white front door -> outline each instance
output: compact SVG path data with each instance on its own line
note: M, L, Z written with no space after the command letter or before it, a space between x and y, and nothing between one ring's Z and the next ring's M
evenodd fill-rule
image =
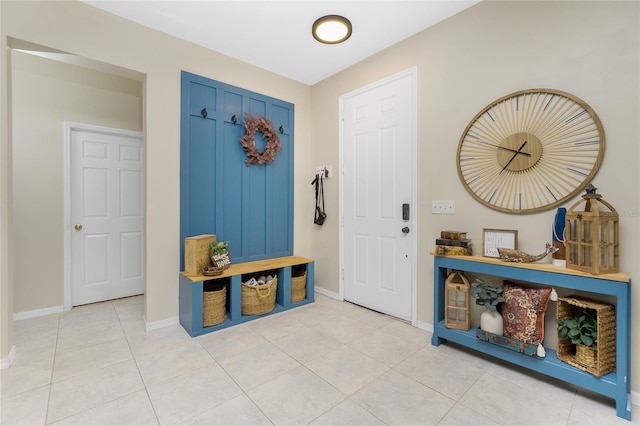
M143 167L141 135L135 132L113 131L73 128L70 133L70 273L72 306L141 294L144 292L143 262Z
M344 299L371 309L414 322L415 266L415 173L416 152L415 147L415 69L394 76L341 97L342 190L341 203L343 218L341 263L343 279ZM403 218L403 207L406 203L405 214Z

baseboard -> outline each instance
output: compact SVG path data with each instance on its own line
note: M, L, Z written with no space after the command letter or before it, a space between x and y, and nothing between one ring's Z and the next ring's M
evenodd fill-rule
M13 320L15 321L32 318L44 316L54 314L61 313L65 310L63 306L54 306L52 307L15 313L13 315Z
M0 370L3 369L9 368L12 364L15 358L16 351L15 346L12 345L12 346L7 357L7 358L0 359Z
M145 327L145 331L149 332L155 330L179 324L179 316L174 317L152 322L148 322L145 315L144 319Z
M417 328L433 333L434 329L433 324L428 323L420 321L418 321L416 325Z
M333 299L341 301L343 300L338 293L335 293L320 287L314 286L314 291L318 293Z
M640 406L640 393L631 391L631 404L633 405Z

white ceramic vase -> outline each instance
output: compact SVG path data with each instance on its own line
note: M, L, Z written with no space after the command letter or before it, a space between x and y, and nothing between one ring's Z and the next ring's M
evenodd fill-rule
M503 319L500 313L496 311L485 310L481 313L480 320L480 326L483 331L487 331L493 333L497 335L503 335Z

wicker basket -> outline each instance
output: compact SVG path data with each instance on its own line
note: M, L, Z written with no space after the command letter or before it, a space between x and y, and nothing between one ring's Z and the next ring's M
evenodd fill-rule
M267 313L271 311L275 308L275 303L277 288L277 277L275 277L266 284L258 286L253 286L243 283L242 282L241 297L242 315L259 315Z
M596 350L588 346L580 344L575 345L575 349L576 347L575 361L579 364L584 366L594 368L597 364L597 354Z
M226 317L226 306L227 284L212 285L207 287L203 293L203 327L209 327L219 324L225 321Z
M580 297L572 296L557 299L557 317L559 321L579 316L583 308L590 309L596 311L597 329L598 336L597 347L590 356L580 351L577 355L576 345L572 344L569 339L558 339L557 358L579 369L590 373L596 376L601 376L616 370L616 319L615 306L594 301Z
M300 270L296 270L292 271L291 286L291 302L293 303L303 301L306 297L306 268Z

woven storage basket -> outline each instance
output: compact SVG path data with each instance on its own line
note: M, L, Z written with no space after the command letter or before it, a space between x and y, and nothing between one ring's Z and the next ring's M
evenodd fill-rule
M243 283L242 282L241 297L242 315L259 315L267 313L271 311L275 308L275 303L277 288L277 277L274 277L269 283L259 286L253 286Z
M291 302L293 303L303 301L306 297L306 269L300 271L295 271L292 273L291 284Z
M210 290L206 289L203 293L203 327L209 327L222 323L226 318L226 304L227 284L226 284L212 286Z
M576 351L575 358L575 362L586 367L595 367L597 364L597 359L598 359L596 350L590 347L580 344L575 346Z
M596 314L598 339L595 354L590 359L582 354L576 355L576 345L572 344L569 339L558 339L557 358L579 369L590 373L596 376L601 376L616 370L616 321L615 306L575 296L558 298L557 307L557 320L564 320L579 316L583 308L595 310Z

